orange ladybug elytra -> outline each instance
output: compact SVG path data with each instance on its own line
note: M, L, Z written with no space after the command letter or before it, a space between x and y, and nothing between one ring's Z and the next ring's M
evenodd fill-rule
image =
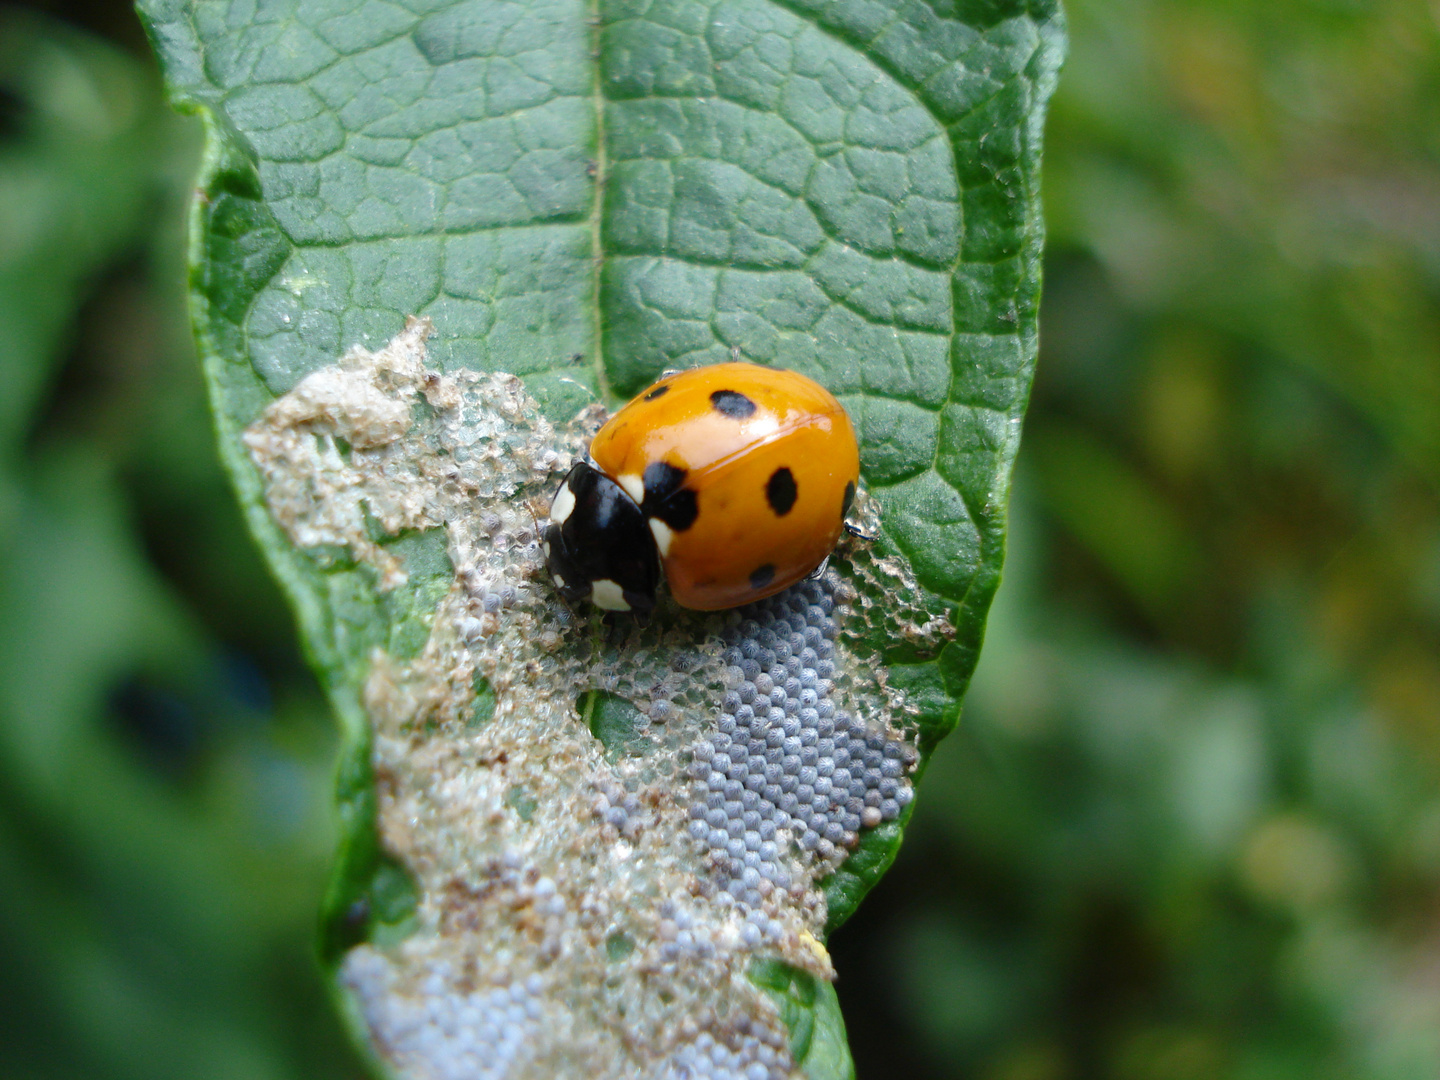
M841 404L822 386L797 373L737 361L671 374L645 390L611 418L591 441L592 463L577 463L556 493L544 539L547 564L563 597L572 603L587 599L602 608L649 614L662 567L678 604L695 610L723 610L772 595L813 572L836 546L855 491L860 464L853 427Z

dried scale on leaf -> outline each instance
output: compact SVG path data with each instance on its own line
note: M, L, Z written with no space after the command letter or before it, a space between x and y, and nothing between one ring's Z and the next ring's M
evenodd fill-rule
M552 427L513 376L430 370L426 356L427 321L415 320L382 351L355 349L275 402L245 434L274 518L296 544L323 561L345 555L375 568L377 590L403 588L407 573L386 539L406 530L443 529L454 580L431 614L428 644L409 662L375 649L365 687L382 848L412 876L419 896L407 935L357 944L344 957L340 973L380 1055L407 1077L594 1075L604 1077L708 1075L751 1079L793 1076L787 1031L775 1004L746 974L755 958L776 958L822 980L834 975L821 939L827 915L823 884L867 828L898 818L912 796L909 775L916 757L910 705L886 683L867 641L880 625L872 585L909 571L855 539L844 540L834 569L744 608L705 614L662 602L651 625L615 627L569 610L548 578L535 517L604 419L593 406L568 427ZM951 632L943 613L915 611L911 630L937 648ZM618 711L610 729L587 722L580 712L597 693ZM477 679L495 696L492 716L475 720ZM856 515L876 514L861 495Z

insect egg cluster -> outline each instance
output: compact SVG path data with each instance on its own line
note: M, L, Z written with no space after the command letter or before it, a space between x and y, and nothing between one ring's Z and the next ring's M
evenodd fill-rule
M414 903L400 922L345 951L338 975L383 1064L408 1080L588 1075L598 1080L796 1080L808 1063L792 1056L788 1006L751 977L756 959L774 960L822 979L833 976L820 940L827 915L819 885L842 864L866 830L902 816L911 796L913 708L878 665L873 641L944 642L949 623L918 605L924 597L904 561L880 558L873 545L842 543L829 572L746 607L713 611L665 606L653 621L606 624L560 604L546 572L532 509L552 496L603 420L595 409L556 429L513 376L432 369L424 345L429 325L416 321L381 351L354 350L277 401L245 436L273 517L295 543L350 583L388 595L402 651L372 650L364 682L375 805L375 840L412 879ZM863 491L853 509L865 533L879 530L868 514ZM333 553L342 551L362 570L353 579Z
M390 1052L408 1074L428 1080L501 1080L522 1070L532 1055L532 1048L547 1008L546 985L538 973L503 985L474 988L467 993L455 993L456 972L446 960L433 964L416 997L388 992L394 974L379 954L359 949L347 965L346 980L359 996L362 1008L372 1028L385 1032Z
M675 1054L664 1075L665 1080L778 1080L789 1075L784 1049L772 1031L762 1030L759 1035L745 1034L737 1047L731 1048L704 1032L693 1042L684 1046Z
M727 892L737 901L757 909L774 890L788 891L794 882L786 867L792 846L823 864L837 865L857 840L859 831L897 818L913 794L907 774L916 757L912 748L836 706L836 575L828 573L740 611L741 619L725 629L726 689L715 729L693 747L689 834L706 848Z

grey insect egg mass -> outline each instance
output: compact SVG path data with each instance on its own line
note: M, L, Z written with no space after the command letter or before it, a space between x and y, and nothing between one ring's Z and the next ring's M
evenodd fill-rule
M709 613L668 610L609 634L559 600L532 510L550 500L603 419L594 407L556 428L513 376L431 368L424 346L429 324L417 321L379 353L356 348L279 399L245 435L273 517L299 547L338 548L373 572L379 591L414 597L413 629L426 630L423 650L371 651L363 688L376 783L375 837L414 880L415 902L401 934L378 935L345 951L338 976L385 1065L408 1080L575 1075L577 1047L593 1080L798 1079L785 1018L750 973L755 960L775 960L824 980L835 976L820 939L828 916L824 880L848 857L865 829L901 817L912 798L913 734L926 723L925 709L889 680L874 643L901 640L932 657L955 635L943 604L929 600L905 561L875 545L846 543L828 573L743 610ZM441 542L455 577L432 595L430 562L376 541L375 522L392 537L410 529ZM316 442L314 423L389 432L382 448L340 457ZM653 493L633 478L677 529L687 508L657 481ZM855 511L867 534L877 534L880 508L862 496ZM777 514L789 499L784 476L774 481ZM716 409L745 409L734 394Z
M705 849L721 892L745 910L760 940L777 931L762 912L766 896L790 888L793 876L783 868L785 852L838 865L858 839L858 830L896 819L911 795L903 764L914 751L836 705L833 656L839 627L834 617L837 578L829 573L740 610L740 620L724 630L726 685L736 687L722 696L713 731L693 746L691 806L705 814L689 831ZM734 786L744 794L739 802L727 799Z

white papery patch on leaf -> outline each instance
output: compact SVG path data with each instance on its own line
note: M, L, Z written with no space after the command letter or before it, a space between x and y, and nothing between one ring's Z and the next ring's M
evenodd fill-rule
M410 530L443 529L454 578L430 616L428 643L411 661L374 651L365 687L382 845L412 876L420 892L411 932L403 940L353 947L340 972L382 1058L407 1077L789 1077L795 1069L777 1008L746 974L755 958L776 958L824 980L835 975L821 942L827 904L819 883L842 863L866 829L896 818L911 796L909 773L916 759L909 709L863 641L874 627L933 645L953 632L946 616L925 608L909 567L851 538L836 569L759 604L727 613L688 613L664 601L649 628L565 609L544 572L538 532L555 489L604 417L594 406L562 429L547 423L517 377L428 367L428 320L413 320L382 350L355 348L281 397L244 433L273 517L294 543L322 560L345 554L373 568L378 592L405 588L408 572L388 540ZM495 696L492 717L475 721L477 680ZM855 520L874 529L877 508L861 498ZM876 597L897 585L912 594L888 606Z

